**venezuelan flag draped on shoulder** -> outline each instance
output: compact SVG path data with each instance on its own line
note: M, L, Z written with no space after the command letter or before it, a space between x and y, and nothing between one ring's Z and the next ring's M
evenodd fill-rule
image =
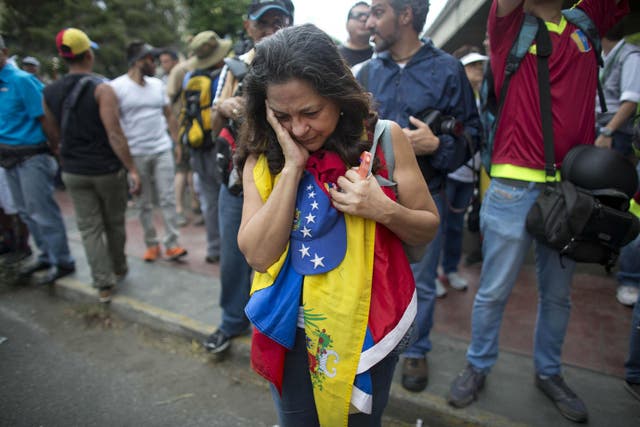
M370 220L338 212L331 204L328 190L347 169L336 153L321 150L311 155L298 189L294 219L289 245L279 259L264 273L255 273L250 300L245 311L255 327L252 344L251 361L254 369L281 390L285 353L293 347L300 312L304 322L310 374L320 424L324 426L347 425L349 411L370 413L372 400L369 369L393 351L409 330L417 310L414 279L400 240L387 228ZM263 201L267 200L278 178L270 173L266 157L261 155L253 171L254 180ZM395 199L393 192L385 189L386 195ZM379 148L377 155L384 163L383 154Z

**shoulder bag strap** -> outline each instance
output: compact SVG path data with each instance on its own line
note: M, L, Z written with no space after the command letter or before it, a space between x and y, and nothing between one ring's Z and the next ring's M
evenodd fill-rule
M545 170L547 181L555 181L556 169L555 163L554 142L552 115L551 93L549 72L548 59L552 52L552 46L550 37L545 23L542 19L538 18L538 31L536 36L537 54L537 62L539 98L543 139L544 143L545 165Z
M81 78L74 86L71 92L65 99L63 103L61 117L61 127L60 125L61 132L60 136L62 140L68 124L69 117L69 113L75 106L83 90L88 83L94 81L98 81L99 79L92 75L88 75Z

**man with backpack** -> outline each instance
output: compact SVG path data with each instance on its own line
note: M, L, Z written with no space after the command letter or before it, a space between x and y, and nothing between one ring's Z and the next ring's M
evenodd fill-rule
M221 181L216 165L215 134L212 130L211 112L210 108L217 85L224 58L231 48L231 41L222 39L213 31L204 31L194 37L189 46L194 55L193 61L194 69L185 75L182 88L182 108L180 116L180 131L179 140L185 150L189 150L191 167L198 176L200 184L200 197L202 201L203 214L207 236L207 250L205 261L211 263L218 262L220 255L220 234L218 224L218 197Z
M491 46L490 61L495 83L495 93L499 94L506 83L505 68L511 48L519 37L526 13L538 18L537 32L549 34L551 51L548 60L551 111L541 111L553 117L552 129L542 127L540 100L538 46L530 43L523 47L527 50L516 72L511 75L508 90L503 98L496 130L490 168L492 180L484 199L481 214L481 230L483 234L483 264L479 287L473 306L471 342L467 352L467 367L453 380L447 400L453 407L465 407L473 402L484 385L486 376L497 360L499 332L503 311L533 238L525 229L525 219L546 181L543 131L553 133L555 156L559 165L568 151L579 144L588 144L595 140L595 97L598 75L596 45L587 35L607 32L629 9L627 0L583 0L576 5L588 18L594 31L584 31L576 23L568 20L562 10L562 0L494 0L489 14L488 29ZM533 354L536 386L553 401L563 416L575 422L586 422L588 418L586 406L564 381L561 372L561 351L569 320L571 283L575 262L547 246L537 243L535 247L539 296L538 311Z
M125 249L126 234L125 225L125 213L127 205L127 172L128 170L132 194L138 192L140 181L137 170L130 154L127 140L119 124L118 103L114 90L101 78L92 74L95 59L93 48L97 47L82 30L69 28L60 31L55 39L59 54L69 67L69 73L44 89L44 103L45 119L55 131L55 144L60 142L60 153L63 181L70 194L76 213L76 219L90 267L94 286L98 290L100 302L109 302L114 286L128 271Z
M204 342L205 349L212 354L222 353L228 349L233 338L246 332L249 322L244 312L244 308L249 298L251 269L238 247L237 236L240 225L243 202L241 177L237 175L231 159L235 146L235 139L244 114L244 100L242 96L242 80L252 62L255 51L253 49L238 58L228 59L220 75L220 81L213 105L213 132L219 134L216 151L220 156L220 174L224 176L218 200L221 240L220 279L221 284L220 305L223 311L221 324ZM252 0L243 26L254 44L283 28L293 24L294 5L288 0Z
M460 61L434 46L430 40L420 38L430 4L425 0L373 0L369 17L366 24L371 33L377 55L362 65L356 76L364 88L371 93L378 106L378 112L381 118L395 121L401 126L413 146L417 161L440 213L447 198L443 196L447 174L454 171L470 158L482 132L472 88ZM402 386L408 390L418 392L424 390L428 382L427 354L431 349L430 334L435 306L437 269L442 247L442 227L419 261L412 265L418 297L418 310L416 318L417 340L405 351L402 366Z

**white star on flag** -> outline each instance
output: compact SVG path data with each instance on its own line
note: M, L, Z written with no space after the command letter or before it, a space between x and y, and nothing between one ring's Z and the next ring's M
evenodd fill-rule
M307 186L306 189L310 191L313 189L313 185L311 184Z
M314 254L314 259L310 260L314 265L314 269L318 267L319 266L324 267L323 261L324 257L318 257L318 253Z
M307 220L307 223L315 223L315 216L310 213L304 218Z
M310 229L305 226L301 231L301 232L303 235L303 237L312 237L311 233L311 229Z
M299 251L301 254L301 258L303 258L306 256L310 256L309 251L310 248L305 246L303 243L301 247L299 250Z
M313 201L311 204L311 206L312 210L316 210L319 209L319 206L317 201Z
M312 191L312 193L311 191L308 195L309 198L314 199L316 194L316 193Z

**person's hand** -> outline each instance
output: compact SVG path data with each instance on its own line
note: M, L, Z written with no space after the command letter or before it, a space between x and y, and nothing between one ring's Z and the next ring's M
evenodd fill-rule
M141 187L140 182L140 178L138 172L135 170L130 170L128 173L128 178L129 190L130 194L134 195L138 195L140 192Z
M338 178L337 183L337 187L331 187L329 191L334 207L341 212L362 217L371 219L377 221L376 216L380 214L383 210L381 209L385 201L389 200L380 187L375 177L371 174L363 179L358 172L358 168L354 168L348 169L345 175Z
M224 117L232 119L238 119L244 115L245 102L243 98L235 96L237 97L226 98L218 107L218 110Z
M612 145L612 141L613 139L612 137L608 137L602 134L600 134L597 138L594 145L598 147L606 148L611 149Z
M416 155L425 155L433 153L439 148L440 142L439 138L435 136L428 125L412 116L410 116L409 121L416 127L415 131L404 127L403 131L410 142Z
M289 133L280 123L277 119L266 101L265 100L266 116L268 122L274 130L278 141L282 149L285 160L285 167L288 165L295 167L297 169L303 169L305 166L310 154L303 146L294 141Z

